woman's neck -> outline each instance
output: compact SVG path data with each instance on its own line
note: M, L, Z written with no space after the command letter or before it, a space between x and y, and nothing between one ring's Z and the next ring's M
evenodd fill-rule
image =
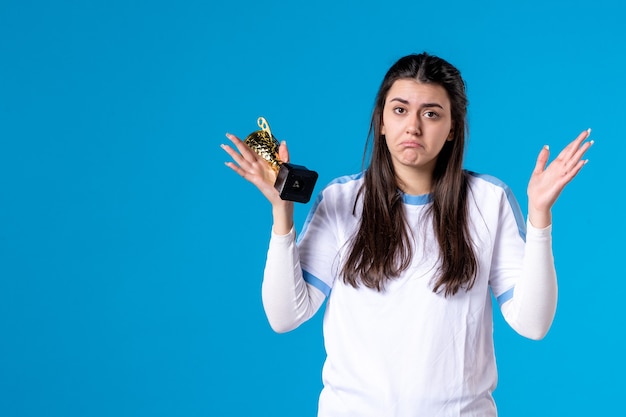
M399 189L406 194L413 195L422 195L431 193L432 181L432 172L412 169L403 169L397 170L396 168L396 179Z

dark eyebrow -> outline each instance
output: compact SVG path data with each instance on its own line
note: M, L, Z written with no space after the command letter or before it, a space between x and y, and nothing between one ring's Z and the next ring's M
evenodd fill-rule
M397 101L403 104L408 105L410 101L397 97L390 100L389 100L390 102Z
M424 108L437 107L443 110L444 109L443 106L437 103L423 103L420 107L420 108Z
M436 103L424 103L420 105L420 108L426 108L435 107L439 108L443 110L444 108L440 104ZM408 100L403 99L399 97L395 97L390 100L390 102L392 102L397 101L403 104L408 105L410 104Z

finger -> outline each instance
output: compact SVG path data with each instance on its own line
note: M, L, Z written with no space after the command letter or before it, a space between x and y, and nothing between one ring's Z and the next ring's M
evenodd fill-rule
M594 144L593 139L581 145L571 159L564 164L565 170L563 177L566 183L570 182L580 171L584 165L588 163L588 159L582 159L584 155L590 147Z
M235 162L228 161L224 163L226 165L242 177L247 180L254 183L263 178L263 172L259 170L262 169L259 164L254 163L250 163L244 159L237 153L231 149L236 160Z
M579 160L577 164L570 169L564 177L564 183L566 184L568 183L582 170L583 166L587 165L588 160Z
M536 173L540 173L544 171L549 157L549 149L548 145L545 145L540 152L537 159L535 167L533 172Z
M588 138L591 132L590 128L580 133L572 142L567 145L559 155L556 159L568 159L572 157L580 147L583 141Z
M234 135L230 133L226 133L225 135L238 149L240 144L245 146L245 145L241 139Z
M233 162L225 162L225 165L232 169L234 171L242 177L245 178L246 176L246 172Z
M240 139L236 136L229 133L227 133L226 136L235 146L243 158L250 162L254 162L258 155L253 151Z
M279 159L283 162L289 163L289 154L287 146L286 141L282 141L279 147Z
M245 165L243 164L248 164L248 161L239 153L229 146L224 144L220 144L221 148L240 166Z
M580 160L581 161L587 151L594 143L593 139L592 141L586 142L581 145L577 150L575 154L573 155L572 156L569 162L569 165L577 164Z
M563 162L565 167L569 170L580 161L581 161L587 151L595 142L592 140L580 144L578 138L573 142L579 145L578 147L574 149L574 153L569 156L569 158L563 158ZM587 131L587 135L583 138L586 139L589 137L589 131Z

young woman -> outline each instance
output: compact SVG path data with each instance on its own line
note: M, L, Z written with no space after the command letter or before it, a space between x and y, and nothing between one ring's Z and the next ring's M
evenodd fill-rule
M386 416L495 416L497 412L492 395L497 379L492 333L492 291L507 322L523 336L540 340L550 328L556 308L557 286L551 244L551 208L566 184L575 177L587 161L582 158L593 142L587 140L590 131L584 131L548 165L549 148L541 149L528 186L528 224L510 190L496 178L462 170L467 126L465 85L458 70L445 60L425 53L402 57L388 71L379 89L371 122L372 153L369 167L362 173L337 179L321 191L296 242L293 221L293 203L281 200L273 186L275 175L265 161L232 135L227 135L235 147L221 145L234 161L225 164L259 188L272 204L274 222L262 288L263 303L271 326L276 332L288 332L308 320L328 298L323 324L326 353L318 414L323 417ZM282 161L289 161L285 143L278 149Z

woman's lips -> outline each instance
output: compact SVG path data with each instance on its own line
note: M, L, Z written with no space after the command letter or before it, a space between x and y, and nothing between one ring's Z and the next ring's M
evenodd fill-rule
M401 146L405 147L406 148L423 148L423 147L419 142L413 141L403 141L405 142L401 142Z

